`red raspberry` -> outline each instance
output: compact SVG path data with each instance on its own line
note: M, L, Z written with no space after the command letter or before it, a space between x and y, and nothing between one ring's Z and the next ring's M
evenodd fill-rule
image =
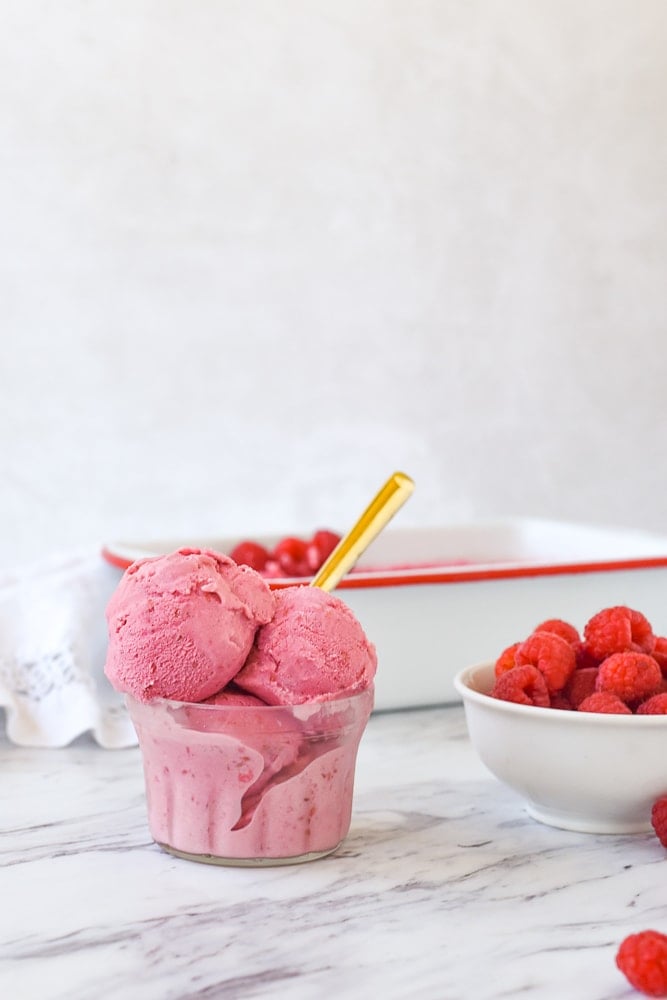
M651 824L655 830L655 834L663 847L667 847L667 795L661 795L653 804L651 811Z
M570 701L576 709L583 700L595 692L597 675L598 671L597 667L586 667L575 669L567 683L564 689L564 694Z
M601 610L589 620L584 629L584 638L587 649L597 660L602 660L614 653L629 651L651 653L655 644L655 638L651 625L644 615L625 606L615 606Z
M298 577L310 575L310 569L307 556L308 544L303 540L296 537L285 537L278 542L271 554L272 558L279 564L284 576Z
M529 664L524 664L513 668L504 673L497 679L491 692L492 697L520 704L549 707L550 703L549 694L544 676L536 667Z
M229 556L239 565L246 565L260 573L264 570L269 554L267 549L258 543L251 541L243 541L235 546Z
M581 641L579 633L577 629L569 623L561 619L556 618L546 620L533 629L533 632L544 631L558 635L572 645L576 645Z
M667 848L667 796L661 796L653 805L651 813L651 822L654 830L661 844Z
M667 638L663 637L656 637L654 648L651 655L656 659L662 671L663 677L667 677Z
M553 709L572 711L574 707L570 700L566 696L563 692L558 692L550 695L550 707Z
M275 579L284 577L285 573L278 561L274 559L269 554L269 557L262 572L262 576L266 579Z
M494 671L496 678L516 666L516 652L521 644L519 641L511 645L504 650L495 662Z
M592 667L597 668L600 661L595 657L592 654L583 641L575 645L576 663L577 669L591 668Z
M516 659L517 665L528 664L534 665L544 674L547 686L550 693L562 690L575 668L575 652L571 644L556 634L547 632L533 632L519 647L516 653Z
M578 707L578 711L602 714L632 714L631 709L620 699L614 694L610 692L595 692L583 700Z
M341 540L341 536L329 530L318 530L314 534L307 548L307 557L312 573L317 572L331 553L336 547Z
M616 965L634 988L648 996L657 997L667 996L667 936L654 930L647 930L627 936L622 942L616 956Z
M614 653L606 658L599 666L595 689L614 693L625 703L640 702L657 692L661 684L662 676L657 662L648 654L633 652Z
M662 692L652 696L640 704L636 710L636 714L645 714L649 715L656 714L667 714L667 692Z

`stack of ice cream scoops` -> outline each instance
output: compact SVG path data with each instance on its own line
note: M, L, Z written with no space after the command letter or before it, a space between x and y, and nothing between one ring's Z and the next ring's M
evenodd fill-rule
M212 550L184 548L170 554L135 562L125 573L108 606L109 645L105 673L114 687L125 694L142 750L150 830L155 842L175 854L214 863L243 864L291 863L325 855L337 848L349 830L357 749L373 705L373 682L377 665L376 651L349 607L339 598L313 586L297 585L273 590L258 572Z

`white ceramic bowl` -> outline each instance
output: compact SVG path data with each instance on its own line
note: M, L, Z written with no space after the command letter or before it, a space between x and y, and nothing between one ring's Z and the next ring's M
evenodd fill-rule
M493 663L465 668L455 676L454 683L463 700L470 740L484 765L502 782L523 798L528 813L534 818L549 825L588 833L620 834L651 830L650 813L654 800L667 793L667 716L605 715L520 705L489 697L494 679Z

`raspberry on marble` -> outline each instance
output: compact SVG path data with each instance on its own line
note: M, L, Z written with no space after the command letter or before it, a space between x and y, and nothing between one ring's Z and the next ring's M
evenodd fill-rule
M667 847L667 794L657 799L652 808L651 817L651 822L656 835L664 847Z
M645 930L631 935L623 939L616 956L616 965L635 989L651 997L667 997L667 936L654 930Z

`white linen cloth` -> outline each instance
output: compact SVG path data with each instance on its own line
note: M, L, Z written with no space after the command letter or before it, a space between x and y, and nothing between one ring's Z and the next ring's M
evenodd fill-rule
M111 749L136 745L136 736L121 696L112 689L103 672L107 643L105 612L106 604L122 573L106 563L99 551L85 551L52 557L46 562L0 576L0 704L6 711L6 737L17 745L38 747L63 747L82 734L90 732L100 746Z

